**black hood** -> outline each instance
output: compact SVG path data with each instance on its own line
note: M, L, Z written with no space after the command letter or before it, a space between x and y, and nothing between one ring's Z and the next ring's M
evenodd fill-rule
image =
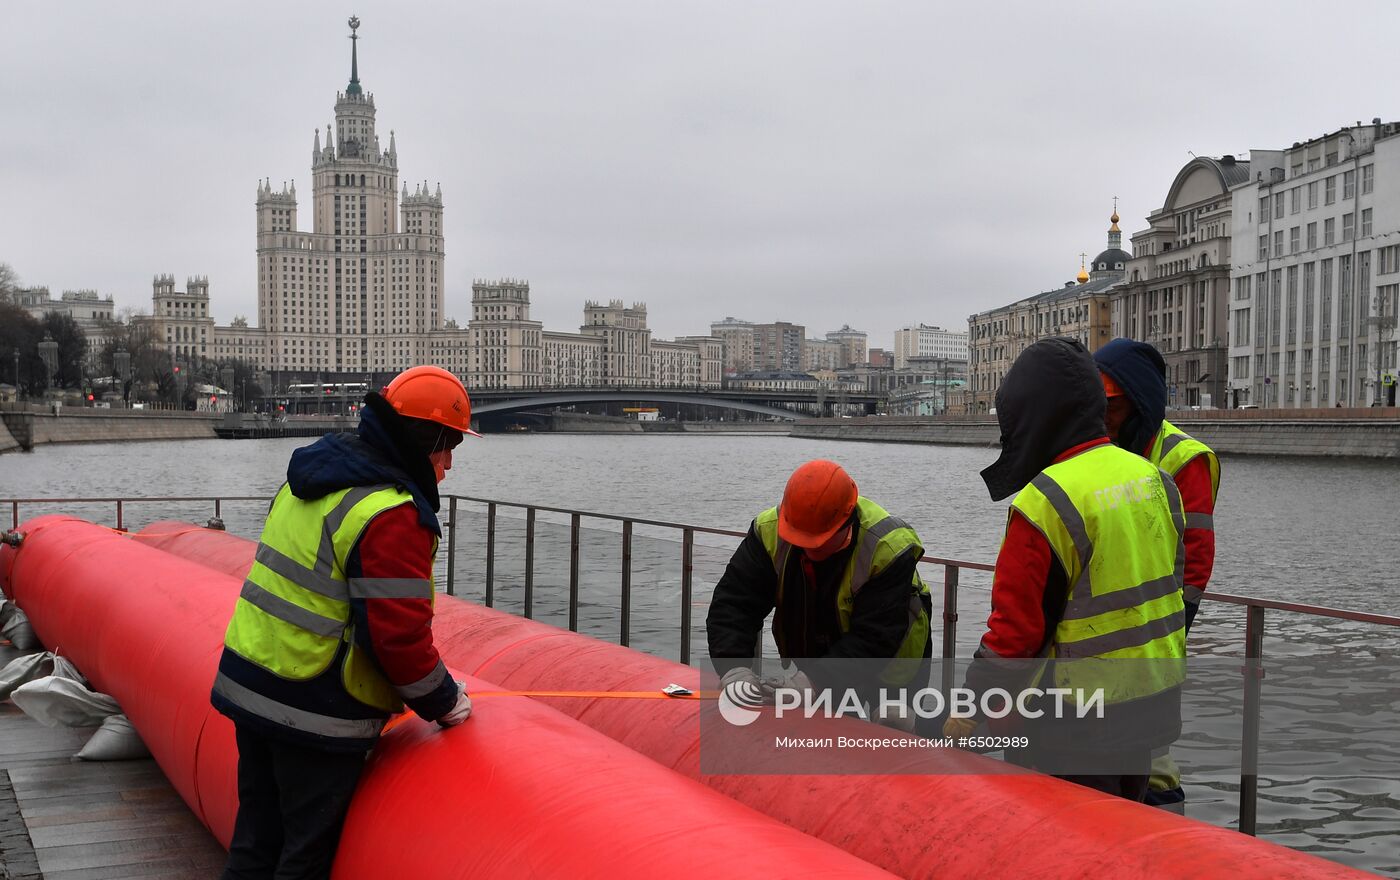
M1159 351L1150 344L1126 338L1116 338L1095 352L1094 359L1099 369L1113 378L1123 390L1133 405L1134 413L1125 420L1119 429L1116 445L1140 455L1145 454L1150 444L1159 433L1168 398L1165 361Z
M996 407L1001 437L1001 456L981 474L994 502L1015 494L1053 462L1058 455L1074 446L1105 436L1105 395L1094 360L1080 342L1065 338L1050 338L1036 342L1022 352L1006 375L996 395Z

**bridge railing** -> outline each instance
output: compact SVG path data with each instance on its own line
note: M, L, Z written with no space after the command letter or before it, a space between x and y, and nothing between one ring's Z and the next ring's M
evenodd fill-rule
M696 537L744 538L745 532L669 521L462 495L447 495L446 501L446 559L442 587L450 596L459 593L457 558L465 543L464 505L475 505L484 510L481 582L484 605L498 608L498 542L505 510L523 514L523 591L519 614L534 619L538 605L536 575L540 554L541 513L564 518L568 527L567 626L572 631L579 632L582 588L581 565L587 535L608 531L619 553L616 600L619 644L629 647L633 642L633 562L639 528L678 536L679 570L679 660L689 665L693 660ZM1212 592L1205 593L1204 600L1243 607L1245 614L1242 675L1243 709L1241 736L1242 755L1238 829L1254 835L1257 825L1258 767L1266 611L1400 628L1399 616ZM164 496L160 497L17 498L0 499L0 504L11 508L11 529L20 529L22 507L57 508L65 512L96 507L114 510L114 528L126 530L129 506L155 507L162 512L150 519L165 518L171 505L199 504L214 515L208 526L223 529L227 504L258 504L256 515L246 521L259 525L270 499L266 496ZM925 555L920 563L941 568L941 657L947 661L956 660L961 573L994 571L992 564ZM945 661L942 665L942 684L945 694L953 685L954 664ZM585 522L606 524L610 529L585 528Z

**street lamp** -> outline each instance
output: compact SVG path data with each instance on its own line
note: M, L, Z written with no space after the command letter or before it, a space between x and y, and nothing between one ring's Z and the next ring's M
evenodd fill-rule
M45 387L47 388L57 374L58 356L58 344L46 333L43 339L38 345L39 354L45 366Z
M124 347L120 347L113 353L113 362L115 377L122 385L122 397L124 405L129 403L129 391L131 360L131 355Z
M13 351L14 375L16 400L20 399L21 392L20 387L20 350L16 347Z

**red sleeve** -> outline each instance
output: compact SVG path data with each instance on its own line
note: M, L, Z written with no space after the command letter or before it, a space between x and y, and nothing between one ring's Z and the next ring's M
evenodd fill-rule
M1052 551L1044 535L1021 514L1012 509L1005 537L996 562L992 590L992 609L982 646L1001 657L1035 657L1046 640L1046 625L1043 606L1045 590L1052 562Z
M436 669L441 659L434 645L431 624L433 612L430 588L425 587L422 596L411 598L362 598L354 601L363 602L370 646L391 684L401 686L421 681ZM431 582L434 535L420 524L415 506L409 502L381 513L374 518L361 536L357 545L359 572L351 575L367 579L376 578Z
M1186 555L1184 581L1186 586L1205 590L1212 574L1215 551L1215 537L1213 528L1210 524L1215 504L1215 499L1208 458L1203 453L1190 460L1175 476L1175 482L1182 498L1184 512L1187 516L1187 526L1184 537Z

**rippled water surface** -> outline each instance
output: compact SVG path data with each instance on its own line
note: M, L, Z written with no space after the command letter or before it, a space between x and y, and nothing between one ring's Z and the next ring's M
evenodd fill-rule
M985 563L994 560L1007 505L990 503L977 472L995 459L995 449L813 441L770 436L608 435L496 435L461 446L444 492L742 531L756 511L775 503L792 468L811 457L831 457L848 467L864 494L902 516L918 530L930 555ZM1400 874L1400 696L1400 630L1268 611L1264 652L1278 686L1266 678L1259 811L1260 832L1273 840L1373 871ZM1226 457L1217 515L1218 557L1212 591L1400 615L1400 578L1395 565L1400 465L1384 462ZM0 455L0 497L120 497L166 495L271 495L282 481L289 452L309 439L48 446L28 454ZM1216 675L1190 703L1200 708L1175 752L1185 769L1191 816L1229 825L1237 815L1239 700L1233 679ZM681 652L681 548L679 532L638 525L633 539L631 643L675 659ZM581 631L612 640L620 638L620 523L584 517L579 554ZM568 515L537 515L533 615L552 623L567 624L570 530ZM524 610L525 512L503 506L498 512L492 599L505 610ZM453 578L458 594L483 599L485 588L485 506L461 501ZM689 643L695 658L704 655L703 622L708 595L738 539L696 535ZM1191 636L1193 654L1216 657L1242 654L1244 610L1235 606L1207 602ZM990 577L983 572L960 572L958 653L968 655L981 635L988 608ZM211 504L126 504L123 524L134 528L158 518L207 519ZM231 530L254 538L267 504L225 503L222 512ZM25 505L21 517L62 510L113 523L114 505L64 505ZM938 608L945 575L941 566L925 566ZM1318 672L1330 655L1339 659L1329 677ZM1289 674L1289 664L1302 664L1307 674Z

